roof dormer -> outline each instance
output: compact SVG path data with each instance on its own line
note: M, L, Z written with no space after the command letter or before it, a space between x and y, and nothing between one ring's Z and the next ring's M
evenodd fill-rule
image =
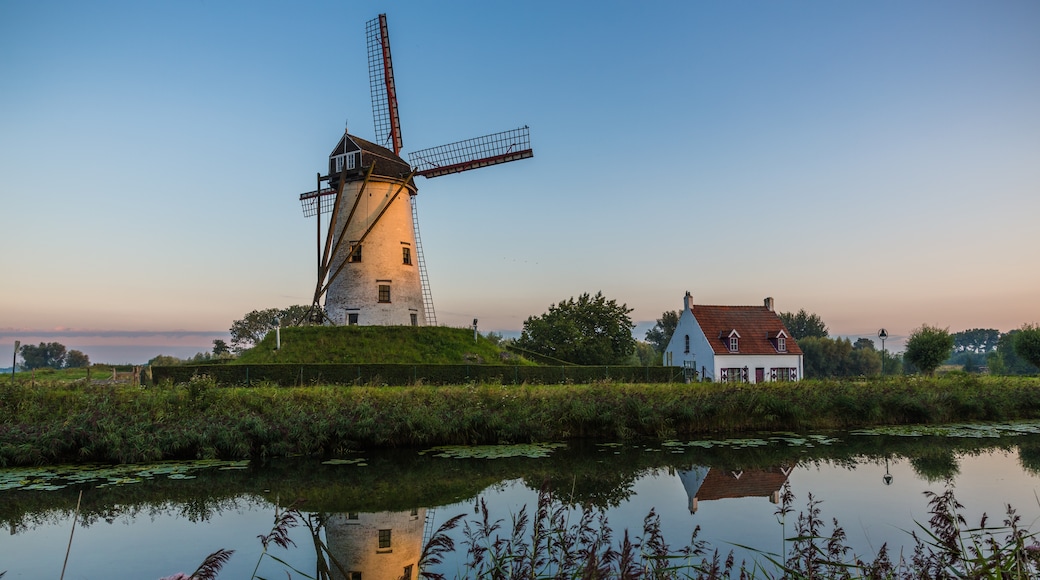
M739 343L740 335L736 329L732 329L727 332L721 330L719 338L723 340L726 347L729 352L734 353L739 352Z
M787 353L787 340L790 338L783 328L778 331L767 333L767 338L778 353Z

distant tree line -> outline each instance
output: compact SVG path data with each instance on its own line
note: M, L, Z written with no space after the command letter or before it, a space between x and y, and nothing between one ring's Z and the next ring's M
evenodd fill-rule
M37 345L26 344L21 346L18 353L22 358L22 363L20 367L24 370L31 370L45 368L61 369L66 368L78 368L90 366L89 356L78 350L66 351L65 345L57 342L42 342Z

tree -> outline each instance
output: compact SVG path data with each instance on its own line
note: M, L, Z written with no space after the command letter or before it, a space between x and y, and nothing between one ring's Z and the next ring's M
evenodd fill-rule
M937 367L949 357L954 345L954 341L948 330L926 325L922 326L912 331L906 343L906 350L903 357L924 373L932 375Z
M663 353L671 339L679 320L680 312L673 310L663 312L661 318L657 319L655 325L645 333L646 342L652 345L655 351L659 354Z
M1014 338L1013 344L1015 353L1020 357L1036 367L1040 367L1040 324L1025 324L1017 333Z
M66 355L64 364L65 368L81 368L88 367L90 364L89 357L80 351L76 350L71 350Z
M999 330L995 329L970 329L959 332L953 334L954 345L953 352L958 353L967 352L984 355L996 349L1001 334Z
M221 339L214 339L212 352L214 357L220 358L229 356L231 353L230 349L226 342Z
M66 347L58 342L45 343L41 342L37 347L30 344L21 346L19 353L22 357L23 361L23 369L30 370L40 368L61 368L65 360L66 354Z
M522 333L516 344L519 348L572 363L588 365L621 364L634 352L636 342L631 333L633 326L629 314L632 310L624 304L618 305L615 300L608 300L599 291L594 297L586 293L550 306L548 312L538 317L531 316L525 321Z
M791 336L797 340L810 337L825 338L829 336L828 330L826 326L818 315L814 313L807 313L804 309L800 309L796 314L790 313L780 313L779 316L785 327L791 334Z
M148 366L174 366L182 364L182 360L176 357L168 355L158 355L148 361Z
M988 355L987 362L991 374L1012 375L1030 375L1038 373L1040 369L1018 354L1014 346L1017 337L1023 330L1015 329L1001 335L995 351Z
M633 364L637 366L661 366L662 362L660 354L650 342L636 341L634 353L631 358Z
M861 337L856 340L853 344L853 349L858 350L862 349L875 350L875 344L873 340L865 337Z
M295 305L283 309L273 308L252 311L245 315L243 319L234 321L229 331L231 338L231 348L234 352L239 353L252 347L263 339L269 330L275 326L275 319L280 320L282 326L295 326L306 322L305 317L310 310L310 306Z

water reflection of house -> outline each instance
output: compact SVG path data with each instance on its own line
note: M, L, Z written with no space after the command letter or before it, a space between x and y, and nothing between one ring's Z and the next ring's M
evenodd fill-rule
M329 551L348 573L345 578L333 564L331 577L338 580L411 579L418 578L426 515L425 507L402 512L357 513L337 513L330 516L326 525L326 541Z
M698 508L698 502L731 498L754 497L764 497L774 504L779 503L779 493L794 467L783 465L764 469L731 470L698 466L679 472L679 477L686 491L689 502L688 506L691 513L695 513Z

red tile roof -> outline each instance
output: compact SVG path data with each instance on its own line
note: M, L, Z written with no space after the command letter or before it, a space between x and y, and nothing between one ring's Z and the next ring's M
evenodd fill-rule
M798 355L803 354L796 342L787 331L778 315L764 306L718 306L692 305L691 310L715 354L731 354L728 347L728 337L732 330L736 330L739 336L738 351L732 354L749 354L756 355L789 354ZM783 329L786 336L786 352L777 353L775 337Z
M768 497L782 488L790 472L790 468L772 467L764 470L725 471L717 468L711 468L696 494L697 500L706 501L729 498L752 497Z

